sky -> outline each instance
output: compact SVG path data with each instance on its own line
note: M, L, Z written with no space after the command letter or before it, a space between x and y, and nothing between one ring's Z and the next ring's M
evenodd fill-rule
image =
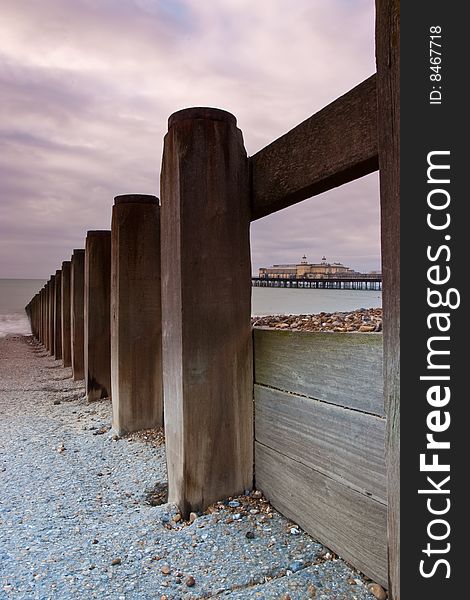
M250 156L374 73L374 0L155 0L0 0L2 27L0 45L0 278L48 278L75 249L83 247L87 229L109 229L114 196L127 193L159 194L159 177L163 142L169 114L189 106L215 106L235 114ZM380 269L380 241L378 177L376 173L254 222L251 227L252 269L277 263L298 262L305 252L310 262L319 262L322 256L362 271Z

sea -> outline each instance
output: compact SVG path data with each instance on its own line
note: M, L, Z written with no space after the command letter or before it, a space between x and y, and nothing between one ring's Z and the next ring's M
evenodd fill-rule
M350 311L360 308L376 308L382 306L382 296L380 291L364 290L331 290L309 289L271 288L260 288L254 287L252 291L252 315L257 316L279 314L313 314L321 312ZM9 335L31 335L30 326L24 308L32 297L43 287L46 281L37 279L0 279L0 338Z

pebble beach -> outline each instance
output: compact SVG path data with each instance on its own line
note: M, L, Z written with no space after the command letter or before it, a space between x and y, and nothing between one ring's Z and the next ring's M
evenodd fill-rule
M249 491L237 498L222 499L203 514L194 514L184 523L176 505L166 503L166 478L164 432L152 430L119 439L110 429L111 405L109 400L88 404L83 400L83 383L71 380L71 371L49 356L31 336L0 337L0 469L1 473L0 530L0 599L43 600L96 599L117 600L187 600L205 598L288 600L369 600L386 596L374 584L271 507L260 491ZM357 312L358 317L323 313L319 319L308 316L257 319L256 325L278 327L285 323L289 329L328 328L375 327L382 321L376 309Z

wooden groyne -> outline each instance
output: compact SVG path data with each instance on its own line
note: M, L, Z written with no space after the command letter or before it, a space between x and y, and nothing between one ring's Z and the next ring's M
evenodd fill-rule
M399 127L398 78L399 41L398 1L377 0L377 73L249 158L234 116L220 109L190 108L171 115L164 143L160 204L141 196L116 197L111 232L87 232L85 250L75 250L71 260L69 291L68 266L55 272L26 307L33 334L58 361L71 361L74 378L85 378L88 400L112 396L114 426L119 432L157 425L164 411L170 501L178 502L184 515L206 507L213 500L237 494L259 483L276 506L299 520L295 496L303 498L300 509L309 511L308 498L324 475L341 478L341 451L354 468L351 479L328 487L328 498L315 497L316 520L302 522L304 527L363 571L388 586L391 600L399 600L399 192L398 137ZM329 418L314 392L308 392L309 410L318 415L317 425L309 420L301 448L281 447L274 425L263 427L260 414L280 409L278 401L293 392L287 379L277 384L278 392L269 392L256 386L274 387L261 374L269 371L255 338L255 373L253 369L253 341L250 323L250 290L251 286L249 230L252 221L380 169L383 273L383 405L374 386L374 408L368 416L352 415L344 405L339 405L331 433L340 439L356 430L366 439L364 432L374 431L374 451L360 463L348 445L329 448L332 465L309 463L289 480L292 487L284 494L281 484L284 463L300 465L298 451L305 457L320 439L311 432ZM366 518L372 501L374 547L359 547L341 527L356 516ZM312 357L322 352L322 338L317 338L315 348L306 346L308 380L325 379ZM369 359L346 368L348 390L360 386L359 375ZM286 415L284 436L296 437L299 423ZM294 409L301 416L305 392L299 392ZM258 397L256 429L253 422L254 389ZM378 475L376 489L370 488L372 470ZM280 357L289 350L280 337ZM380 439L386 445L383 460L379 456ZM359 284L382 286L382 282L368 280ZM325 287L341 282L323 281ZM228 274L224 266L235 265ZM340 499L355 499L341 505ZM329 509L336 503L337 515Z

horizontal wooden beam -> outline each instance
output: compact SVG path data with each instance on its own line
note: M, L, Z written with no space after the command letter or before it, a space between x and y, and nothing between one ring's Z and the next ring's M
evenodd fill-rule
M279 138L250 158L252 183L252 209L251 220L255 220L338 186L357 179L378 169L376 85L376 75L369 78Z

